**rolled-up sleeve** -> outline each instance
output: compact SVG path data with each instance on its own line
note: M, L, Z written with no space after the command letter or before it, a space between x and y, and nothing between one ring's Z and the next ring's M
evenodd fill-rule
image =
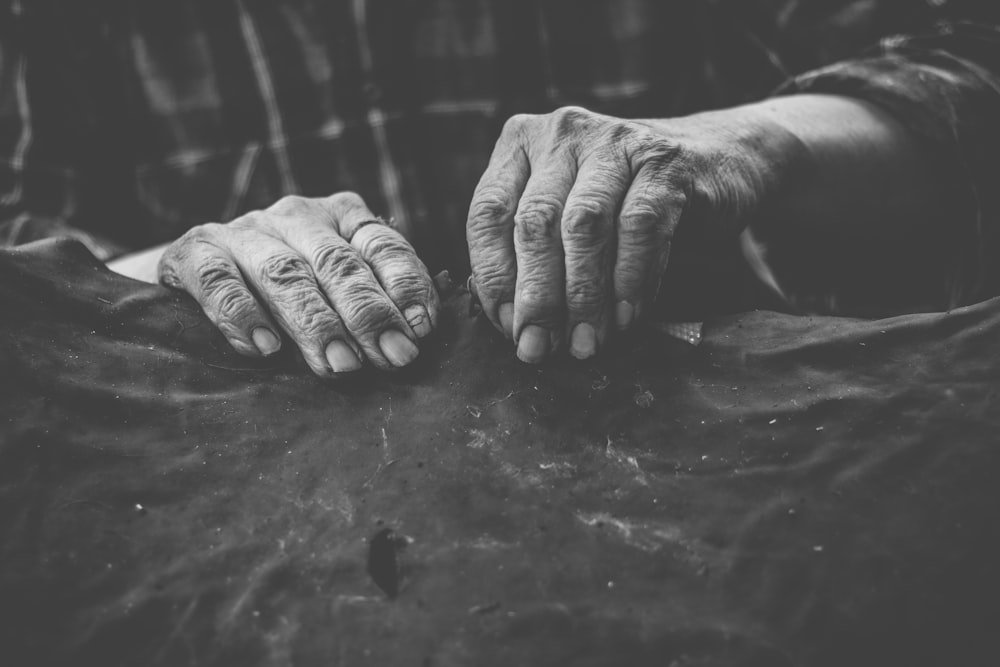
M947 245L956 248L952 305L960 305L1000 294L1000 27L966 23L940 24L931 34L886 38L876 52L797 76L777 92L781 94L805 92L845 95L862 99L883 108L932 148L933 154L948 162L953 182L942 185L942 191L955 198Z

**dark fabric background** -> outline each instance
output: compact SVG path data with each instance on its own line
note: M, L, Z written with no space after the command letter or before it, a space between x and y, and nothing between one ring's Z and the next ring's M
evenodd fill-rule
M74 242L48 242L0 252L0 662L10 665L997 665L998 532L1000 299L952 312L875 321L794 317L759 311L709 322L698 349L648 333L593 364L558 362L539 368L524 365L468 312L466 294L450 296L440 334L412 370L339 385L317 381L287 357L264 367L235 356L187 297L109 274Z
M1000 4L993 0L463 0L251 0L198 1L23 0L24 17L17 20L13 0L0 0L0 244L7 245L60 235L76 235L110 256L172 240L194 225L223 220L270 204L284 193L324 196L343 189L360 192L375 213L397 219L431 269L469 272L464 230L470 198L504 122L512 113L543 113L571 103L623 117L669 117L761 99L794 75L863 53L887 35L928 31L937 21L962 19L1000 24ZM239 25L238 5L256 18L289 143L290 174L263 148L273 140ZM401 200L396 207L382 172L368 113L376 107L392 117L384 123L392 166L399 172ZM21 52L25 58L33 129L28 152L21 161L22 113L15 85ZM365 4L375 69L367 75L359 69L354 8ZM243 159L260 154L244 174Z

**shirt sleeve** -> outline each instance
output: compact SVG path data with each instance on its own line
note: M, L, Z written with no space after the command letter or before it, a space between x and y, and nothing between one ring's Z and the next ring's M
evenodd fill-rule
M845 61L797 76L777 92L781 94L808 92L844 95L862 99L885 109L949 163L954 180L941 189L959 193L953 209L955 237L948 240L955 248L951 306L969 303L1000 294L1000 100L1000 27L968 23L941 24L929 34L886 38L875 52L857 59Z
M94 233L87 232L75 214L80 180L68 154L60 154L58 147L69 143L47 131L39 132L38 112L35 107L36 97L54 99L47 88L44 95L35 95L40 83L50 86L49 80L40 82L27 46L24 12L21 1L0 2L0 246L11 246L51 237L64 236L74 238L84 243L99 259L105 260L119 253L124 249Z

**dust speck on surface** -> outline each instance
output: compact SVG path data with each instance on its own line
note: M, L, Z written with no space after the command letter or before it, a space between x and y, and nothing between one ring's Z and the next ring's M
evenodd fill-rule
M654 401L655 397L649 390L640 390L633 397L633 401L638 407L646 409L650 407Z

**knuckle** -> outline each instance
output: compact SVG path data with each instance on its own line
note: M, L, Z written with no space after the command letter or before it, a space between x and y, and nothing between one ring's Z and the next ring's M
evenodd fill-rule
M276 254L268 257L261 263L258 269L258 277L264 287L283 287L292 285L312 279L312 273L306 262L299 256L288 254Z
M201 304L212 313L213 318L220 327L226 324L237 325L255 311L256 305L254 299L241 280L233 272L232 267L225 263L209 261L196 273Z
M579 132L581 128L589 127L593 124L596 118L596 114L584 108L577 106L564 106L550 113L549 117L554 126L559 134L575 134Z
M567 206L563 213L562 220L562 229L564 238L571 240L592 240L607 235L610 230L610 219L614 209L601 198L592 196L579 198Z
M231 230L241 231L252 230L260 230L267 226L269 219L273 212L266 212L254 210L246 213L230 222L225 227Z
M203 263L197 272L197 288L206 295L213 295L219 292L238 286L239 282L230 265L221 259L210 259Z
M684 200L675 198L636 198L625 206L619 216L617 225L619 234L627 236L644 236L659 239L672 239L673 231L670 220L676 219L678 215L671 215L671 211L681 211L684 207Z
M488 188L481 191L471 205L467 224L469 231L477 231L502 225L512 217L516 206L509 196L499 188Z
M641 131L627 121L619 121L610 123L601 134L601 138L603 143L615 146L633 146L637 147L646 145L651 139L648 132Z
M253 298L248 291L234 284L232 284L217 292L214 302L218 321L231 323L237 325L255 311L256 306Z
M374 230L367 234L355 236L354 241L357 245L358 252L365 258L378 258L382 259L389 258L407 258L415 255L413 248L405 238L385 227L369 225Z
M387 324L395 321L393 309L385 298L380 296L373 288L369 290L359 290L352 293L349 299L337 303L337 308L351 332L356 338L374 335L384 329Z
M595 310L604 303L605 286L604 275L586 276L593 279L576 281L567 284L566 293L566 301L568 309L578 312Z
M340 191L332 195L328 198L328 202L332 205L340 207L351 208L365 206L365 202L361 196L355 192L351 191Z
M561 218L563 204L556 197L548 195L534 195L521 201L514 217L515 229L518 239L527 242L547 240L554 238Z
M537 120L537 116L529 114L516 114L509 117L505 122L501 132L501 137L515 137L520 135Z
M623 210L618 221L618 232L627 235L648 234L656 230L660 216L655 207L650 203L644 202L630 205L628 210Z
M423 264L401 266L401 270L386 272L381 278L382 285L386 293L397 302L406 301L408 306L410 301L428 299L433 291L431 282Z
M215 223L207 223L193 227L179 237L172 247L210 243L216 240L222 230L222 225Z
M490 299L499 299L510 294L513 290L516 278L515 271L510 265L495 254L490 254L483 258L474 267L473 274L477 289L481 298Z
M340 323L333 312L327 308L312 307L304 309L300 320L296 323L302 335L312 340L323 340L340 332Z
M304 299L297 313L293 326L298 339L309 344L319 345L341 334L343 329L340 321L332 310L327 307L316 304L306 304Z
M266 210L272 213L284 216L294 216L307 214L312 211L315 205L312 199L297 195L289 195L281 198Z
M674 232L668 225L662 222L657 222L653 224L637 223L633 225L628 223L619 226L618 232L620 255L630 258L645 256L669 245L673 239Z
M659 171L675 172L678 166L687 162L686 153L682 145L674 141L660 137L655 136L648 132L634 134L632 143L635 155L647 166Z
M319 246L314 250L313 259L315 265L325 278L338 281L355 277L369 272L367 265L358 252L352 247L345 244L327 243Z

